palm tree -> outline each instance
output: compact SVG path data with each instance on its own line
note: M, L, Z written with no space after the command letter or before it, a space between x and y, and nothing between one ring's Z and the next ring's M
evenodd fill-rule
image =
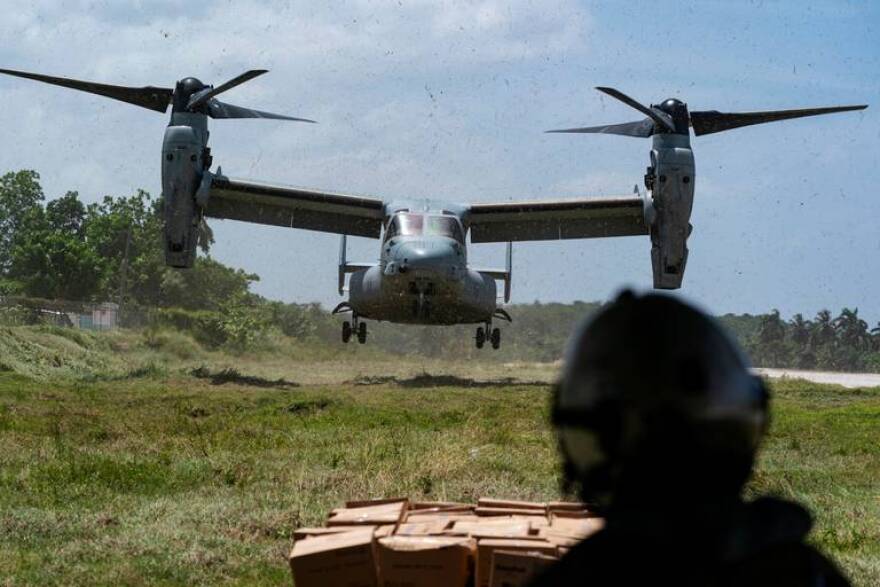
M816 356L811 343L811 335L814 324L811 321L805 320L802 314L799 313L794 315L790 322L791 334L791 340L795 347L794 349L796 361L796 367L804 369L811 369L815 367L816 363Z
M870 330L871 338L871 342L872 350L876 351L880 351L880 322L878 322L876 327L875 327Z
M848 308L844 308L839 316L833 321L833 327L837 336L836 337L842 346L859 350L866 350L870 344L870 336L867 322L858 317L858 308L851 310Z
M833 322L836 338L836 342L833 357L833 367L851 370L860 369L864 360L865 351L870 348L871 341L867 322L859 318L857 309L844 308L841 313Z
M769 366L780 366L784 363L787 354L785 346L785 325L780 316L778 309L773 309L770 314L762 316L760 326L758 332L758 348L760 355L761 362Z
M830 311L824 309L818 312L812 328L811 337L811 345L815 348L822 347L834 341L835 333Z

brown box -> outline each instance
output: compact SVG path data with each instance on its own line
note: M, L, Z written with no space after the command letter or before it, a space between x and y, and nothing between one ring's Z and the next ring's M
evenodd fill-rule
M592 518L599 516L588 510L553 510L551 513L551 517L556 518Z
M539 502L517 501L481 497L478 501L477 507L482 508L488 508L509 509L520 510L524 509L531 510L537 510L543 513L547 511L547 504Z
M331 515L328 519L327 526L353 525L366 525L399 524L406 510L407 501L399 501L390 503L352 508L340 508L332 510Z
M482 519L472 513L444 512L431 512L423 513L418 511L408 512L404 520L406 522L428 522L441 520L445 520L450 523L461 520L469 520L474 521Z
M514 516L546 516L546 510L543 510L531 508L505 508L485 507L479 506L473 511L477 515L483 517Z
M397 498L383 498L368 500L354 500L345 502L345 509L351 509L381 505L384 505L402 502L407 502L408 498L399 497Z
M380 587L466 587L470 578L473 559L477 544L473 539L461 537L409 536L392 536L379 539L377 549Z
M393 535L396 529L400 525L380 525L375 528L374 535L376 539L384 537Z
M545 530L549 533L552 533L569 536L574 538L583 539L596 533L604 527L604 519L592 517L594 518L575 519L569 518L554 518L551 522L550 526Z
M558 547L563 547L568 549L575 547L582 539L551 532L541 533L540 537Z
M492 568L492 557L494 552L499 551L532 552L553 557L557 556L557 547L548 541L537 539L526 540L520 539L481 539L478 543L477 566L475 587L489 587Z
M534 552L525 552L497 550L493 553L491 571L489 583L490 587L524 587L533 578L545 568L553 564L558 560L556 557Z
M467 535L477 538L499 537L514 538L528 538L531 534L532 526L528 520L490 518L477 521L456 521L447 532L447 534Z
M572 502L556 501L554 502L548 502L547 509L552 512L555 511L576 511L587 510L588 508L586 504L582 502Z
M450 521L444 518L438 518L433 520L412 522L405 522L399 525L397 529L394 533L396 535L410 536L429 535L438 535L443 533L450 525Z
M474 509L475 505L455 502L423 501L410 502L410 511L427 510L441 510L464 511L469 511Z
M296 587L324 587L330 585L342 587L375 587L377 582L373 532L372 528L313 537L295 542L289 560Z
M332 534L336 534L356 530L375 529L375 526L367 526L361 525L359 526L346 526L324 527L307 527L299 528L294 531L293 537L295 541L317 536Z

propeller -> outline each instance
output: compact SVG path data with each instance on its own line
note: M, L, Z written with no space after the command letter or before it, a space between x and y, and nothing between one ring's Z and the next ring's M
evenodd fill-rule
M772 111L732 113L725 113L717 111L695 111L690 113L690 121L695 135L699 136L746 126L789 119L841 112L862 110L866 109L867 105L846 106Z
M865 109L868 105L860 105L773 111L730 113L715 111L688 111L686 103L671 98L658 105L645 106L632 98L613 88L597 87L596 89L616 99L646 115L645 120L609 125L551 130L546 132L553 133L583 133L612 134L637 137L649 137L655 134L667 133L688 134L690 125L697 136L758 124L796 118Z
M217 101L216 96L267 72L267 70L250 70L216 87L206 85L195 78L186 78L177 82L175 89L150 86L138 87L118 86L6 69L0 69L0 73L12 76L28 79L99 95L163 113L167 111L169 105L173 103L173 111L200 113L216 119L263 118L313 123L316 121L255 110Z

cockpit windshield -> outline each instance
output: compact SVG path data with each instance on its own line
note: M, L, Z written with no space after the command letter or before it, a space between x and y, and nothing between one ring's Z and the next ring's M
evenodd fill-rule
M456 218L449 216L416 214L412 213L398 213L390 220L386 233L386 240L395 236L443 236L451 238L463 243L464 239L460 224Z

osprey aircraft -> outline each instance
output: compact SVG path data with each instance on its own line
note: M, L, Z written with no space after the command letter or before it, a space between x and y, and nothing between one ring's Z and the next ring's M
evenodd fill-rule
M162 146L162 191L164 202L164 247L167 266L191 268L195 261L199 226L206 217L342 234L338 272L338 290L349 297L335 308L333 313L351 313L351 320L342 323L342 340L347 343L354 335L361 344L367 340L367 320L420 324L477 324L475 346L500 347L501 333L492 320L512 321L510 315L500 307L496 281L503 283L503 302L510 300L512 271L511 254L512 242L649 235L654 288L676 289L681 286L688 255L687 241L692 229L690 222L695 186L695 164L690 142L690 128L698 136L771 121L861 109L866 105L779 111L734 113L689 110L685 103L673 98L648 107L612 88L596 88L645 115L643 120L619 124L558 130L549 132L614 134L654 140L644 181L647 192L616 196L468 204L439 201L398 201L234 179L211 169L213 160L209 146L208 119L259 118L306 122L314 121L250 109L219 101L216 96L267 72L254 69L214 88L192 77L179 80L174 88L117 86L4 69L1 73L100 95L164 113L171 105L171 115ZM469 266L467 255L468 237L471 243L508 243L505 269L483 269ZM376 238L381 245L378 263L350 263L346 257L346 235Z

